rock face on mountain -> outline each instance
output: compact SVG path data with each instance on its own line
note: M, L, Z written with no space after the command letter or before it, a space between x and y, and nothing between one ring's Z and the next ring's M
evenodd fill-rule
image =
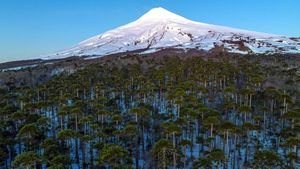
M73 47L52 55L49 55L42 59L58 59L73 56L94 56L99 57L112 54L133 51L138 51L142 54L155 52L159 50L168 48L187 49L194 49L208 51L218 47L223 47L226 51L234 53L245 54L279 53L300 53L300 44L299 39L276 35L269 34L237 29L222 26L218 26L192 21L161 8L154 8L134 22L109 31L84 41Z

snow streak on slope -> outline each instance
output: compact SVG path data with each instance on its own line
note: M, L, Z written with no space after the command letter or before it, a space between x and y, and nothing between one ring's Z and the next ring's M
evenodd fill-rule
M237 29L226 27L213 25L192 21L161 8L154 8L137 20L124 26L112 30L91 38L80 43L72 48L62 51L54 55L51 55L44 59L52 59L63 58L73 56L100 56L131 51L142 50L146 51L142 53L150 53L165 48L198 49L207 51L221 45L229 52L246 54L249 53L300 53L300 43L287 37Z

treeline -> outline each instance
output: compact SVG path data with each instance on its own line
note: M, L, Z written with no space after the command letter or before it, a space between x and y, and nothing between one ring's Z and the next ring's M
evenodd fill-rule
M0 158L0 168L40 168L59 169L134 168L138 169L175 168L230 168L234 169L251 168L270 168L275 169L299 167L298 158L300 116L299 101L299 68L291 68L284 62L276 63L280 66L274 66L240 58L233 60L204 60L196 57L184 60L174 57L158 65L149 65L145 68L145 63L141 63L119 67L115 66L93 65L72 74L60 74L44 84L35 87L25 86L18 87L11 84L0 89Z

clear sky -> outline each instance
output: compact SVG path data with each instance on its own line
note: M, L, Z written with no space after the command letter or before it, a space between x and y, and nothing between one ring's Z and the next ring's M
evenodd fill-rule
M55 52L72 46L85 39L111 29L133 21L154 7L162 7L166 9L190 19L201 22L251 30L268 33L300 37L300 0L0 0L0 62L32 58L38 57L41 55Z

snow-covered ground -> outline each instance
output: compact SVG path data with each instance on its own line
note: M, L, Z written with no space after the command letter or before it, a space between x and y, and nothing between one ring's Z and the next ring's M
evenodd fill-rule
M134 22L128 24L96 36L84 41L73 47L43 58L44 59L55 59L64 58L72 56L91 56L93 55L100 56L143 49L147 50L147 53L154 52L161 48L201 49L207 51L218 46L222 46L230 52L243 54L252 53L300 53L300 44L299 42L288 37L237 29L228 27L213 25L192 21L161 8L154 8Z
M11 71L15 71L22 70L28 68L33 68L39 66L35 64L36 65L22 66L15 67L4 69L0 69L0 72Z

